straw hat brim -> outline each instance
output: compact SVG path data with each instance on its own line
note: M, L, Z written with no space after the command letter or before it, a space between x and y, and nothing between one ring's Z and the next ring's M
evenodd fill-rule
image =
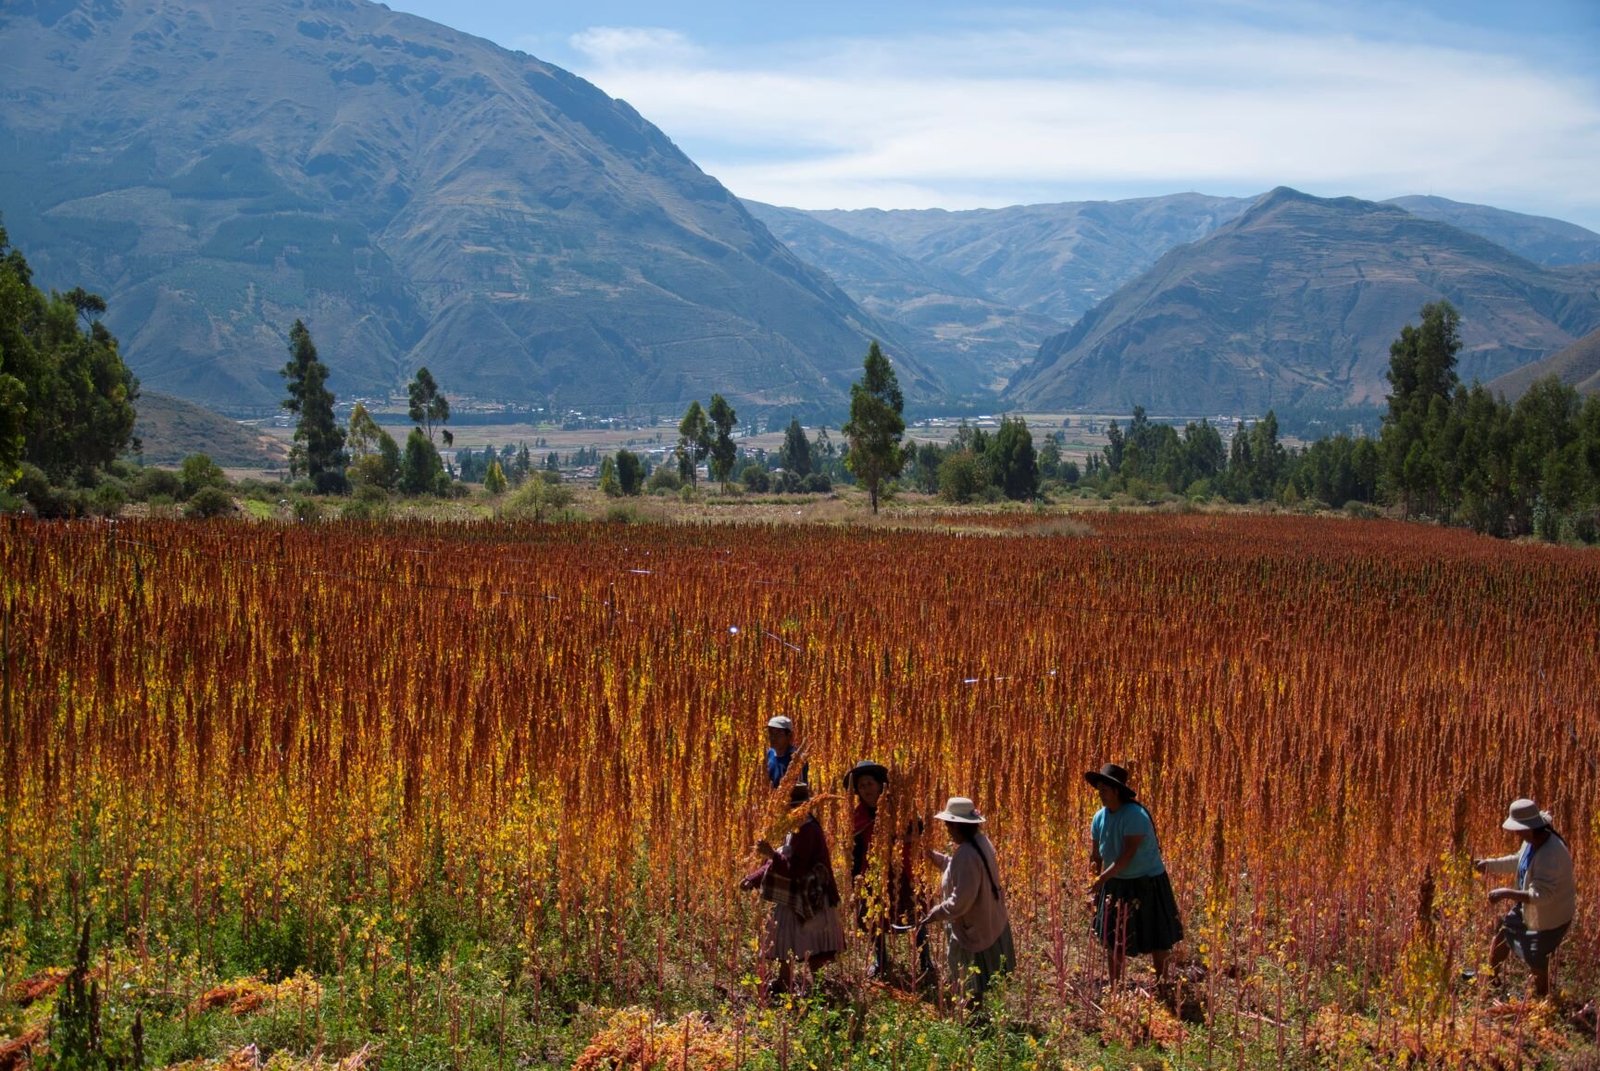
M983 824L987 821L982 815L959 816L948 811L941 811L934 815L935 820L965 824Z
M1538 820L1538 824L1520 821L1509 816L1502 824L1503 829L1509 831L1533 831L1548 828L1552 825L1552 817L1550 813L1541 811Z

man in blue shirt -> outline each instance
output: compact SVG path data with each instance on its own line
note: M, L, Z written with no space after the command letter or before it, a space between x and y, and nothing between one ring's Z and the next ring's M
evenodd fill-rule
M767 724L768 746L765 759L766 771L771 788L776 789L786 775L797 752L794 743L793 722L788 716L778 715L770 719ZM800 780L801 784L808 781L808 769L803 765Z

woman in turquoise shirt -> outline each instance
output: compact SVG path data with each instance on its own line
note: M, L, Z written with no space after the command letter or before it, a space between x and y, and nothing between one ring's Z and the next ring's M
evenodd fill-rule
M1171 949L1183 938L1182 924L1171 883L1163 863L1151 816L1127 783L1127 770L1115 764L1107 764L1097 771L1085 772L1085 779L1098 790L1103 805L1091 822L1091 861L1097 875L1091 887L1095 905L1095 931L1107 948L1110 980L1114 984L1121 980L1127 956L1150 953L1158 980L1166 978Z

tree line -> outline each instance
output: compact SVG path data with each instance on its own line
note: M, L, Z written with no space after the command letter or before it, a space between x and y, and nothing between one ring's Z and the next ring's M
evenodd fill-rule
M878 342L870 343L837 446L824 426L813 441L792 417L779 450L744 452L733 438L738 414L722 394L688 405L667 465L625 449L603 457L592 447L574 463L598 464L600 489L611 495L695 489L701 463L726 490L737 479L748 492L827 492L837 480L860 483L873 510L899 486L957 501L1031 499L1066 488L1147 499L1174 494L1197 500L1391 506L1407 517L1465 526L1486 534L1595 542L1600 533L1600 394L1585 399L1553 376L1539 381L1514 402L1460 381L1455 368L1461 344L1459 313L1446 301L1423 306L1419 323L1406 325L1390 347L1387 406L1378 438L1336 434L1297 448L1285 447L1273 412L1226 435L1204 419L1177 427L1151 420L1138 406L1126 426L1111 422L1104 448L1078 462L1063 455L1063 433L1047 433L1038 447L1025 420L1007 415L993 433L964 422L946 445L906 440L903 393ZM82 289L48 294L33 284L32 270L0 226L0 509L19 499L45 515L113 514L130 499L187 501L203 515L230 510L221 470L199 454L174 475L129 464L139 386L102 321L104 299ZM449 399L426 367L408 385L409 432L402 447L359 402L341 426L325 366L303 321L290 329L283 408L296 417L289 473L301 488L323 495L452 494L464 491L446 469L436 441L452 446ZM536 517L570 502L554 452L536 460L525 446L459 454L462 478L480 481L492 496L515 488Z
M1515 402L1495 395L1480 383L1462 384L1455 369L1461 345L1459 313L1446 301L1423 306L1419 323L1406 325L1390 347L1387 406L1378 438L1336 434L1290 450L1279 441L1277 420L1271 412L1235 433L1226 451L1218 431L1203 421L1178 429L1149 421L1139 408L1125 431L1113 423L1105 449L1087 462L1080 482L1097 489L1126 491L1140 498L1162 492L1241 502L1319 503L1336 509L1354 503L1395 507L1404 517L1462 526L1495 536L1595 541L1600 535L1600 394L1584 398L1553 375L1540 380Z

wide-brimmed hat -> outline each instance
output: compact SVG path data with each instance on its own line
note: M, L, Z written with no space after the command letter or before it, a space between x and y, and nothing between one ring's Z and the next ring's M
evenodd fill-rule
M1547 812L1541 811L1536 802L1528 799L1518 799L1511 803L1508 810L1508 816L1503 823L1503 829L1510 831L1531 831L1549 827L1552 823L1551 815Z
M779 715L769 719L766 726L768 729L772 729L793 732L793 724L792 719L787 716Z
M978 813L974 802L970 799L962 797L952 797L947 800L945 809L937 813L934 818L941 821L968 824L982 824L987 820Z
M1084 776L1086 781L1090 784L1097 787L1103 784L1108 784L1118 789L1130 800L1136 798L1137 793L1127 784L1128 774L1127 770L1121 766L1113 763L1107 763L1097 771L1085 771Z
M853 790L855 779L862 774L873 776L880 784L887 785L889 777L889 771L883 764L870 760L864 760L859 762L842 776L843 786L848 790Z

